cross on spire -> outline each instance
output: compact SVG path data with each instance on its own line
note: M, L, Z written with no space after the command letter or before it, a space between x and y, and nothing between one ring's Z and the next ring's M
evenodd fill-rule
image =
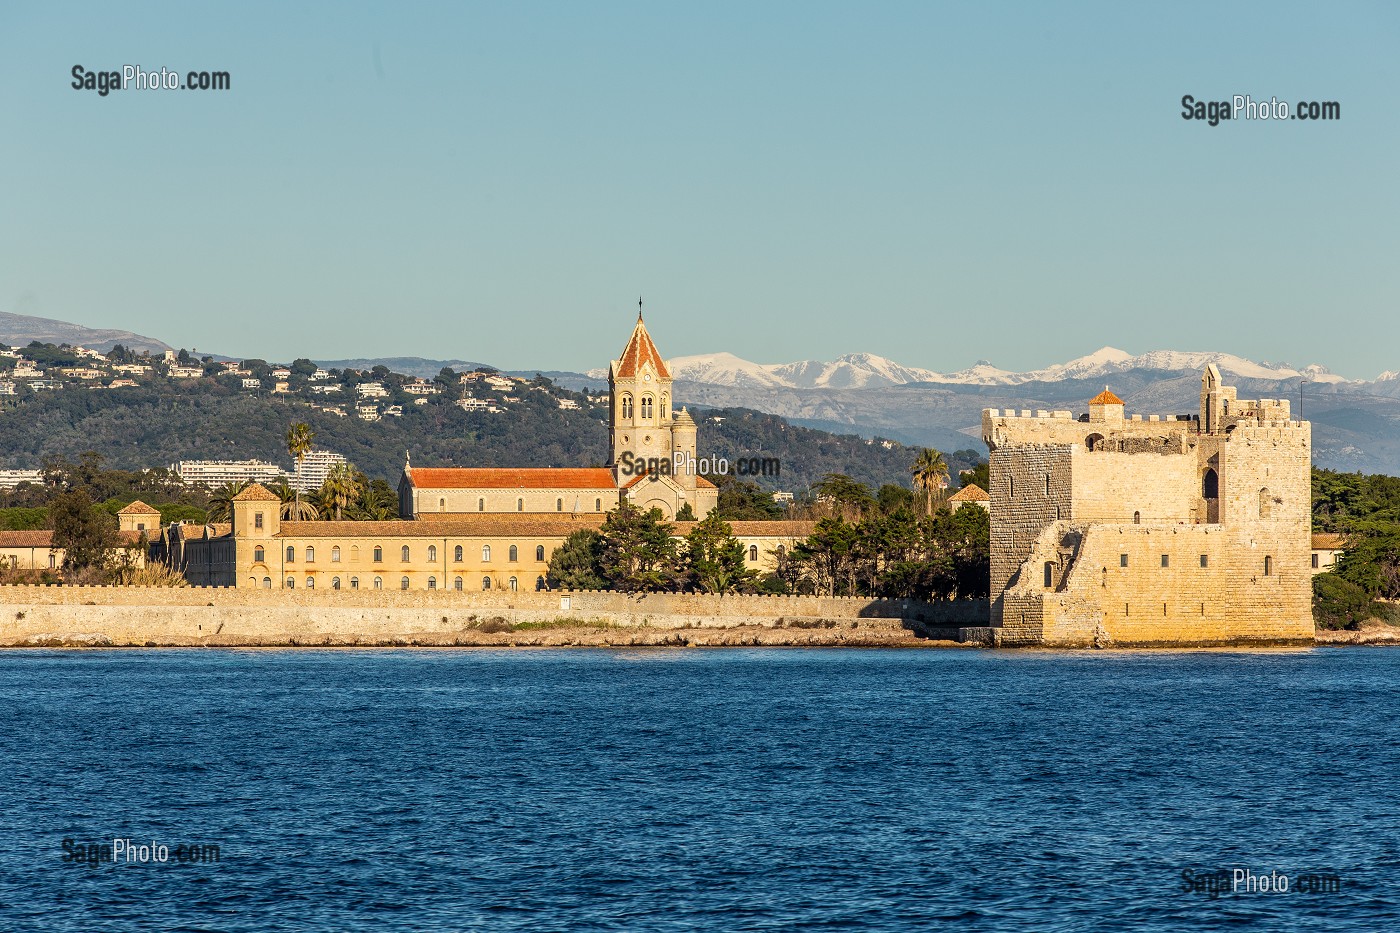
M638 320L641 321L642 319L642 309L643 303L642 298L643 297L639 296L638 305Z

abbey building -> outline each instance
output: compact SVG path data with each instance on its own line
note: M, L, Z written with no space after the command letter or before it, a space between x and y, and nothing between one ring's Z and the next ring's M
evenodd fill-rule
M506 468L414 467L406 463L399 487L401 518L418 519L469 514L555 515L604 514L625 500L644 509L658 508L671 521L687 507L696 520L703 518L717 503L717 487L698 474L696 423L686 410L673 411L672 375L648 333L640 312L634 329L619 358L612 361L609 368L610 418L609 462L605 467L545 468Z

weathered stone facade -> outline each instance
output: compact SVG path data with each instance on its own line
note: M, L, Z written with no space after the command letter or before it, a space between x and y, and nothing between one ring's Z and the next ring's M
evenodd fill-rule
M983 435L991 453L991 622L1002 645L1125 645L1291 643L1312 641L1310 521L1310 424L1291 420L1287 400L1239 401L1212 364L1204 371L1199 414L1125 418L1122 402L1108 390L1091 401L1088 414L1076 418L1069 412L983 412Z

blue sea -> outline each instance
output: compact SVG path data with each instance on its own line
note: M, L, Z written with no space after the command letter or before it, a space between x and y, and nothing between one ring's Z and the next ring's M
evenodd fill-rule
M400 930L862 930L1155 931L1204 929L1378 931L1400 928L1400 651L1362 648L1283 652L999 652L948 650L299 650L7 651L0 654L1 930L317 931Z

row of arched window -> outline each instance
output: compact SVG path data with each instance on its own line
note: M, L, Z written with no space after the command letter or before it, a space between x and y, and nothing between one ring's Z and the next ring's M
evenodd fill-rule
M561 497L556 497L556 512L564 512L564 499ZM525 512L523 498L517 498L516 507L518 512ZM478 512L486 512L484 497L478 498ZM595 498L594 506L596 512L602 512L602 498ZM577 499L574 506L577 510Z
M438 550L436 545L427 545L426 559L430 563L435 563L438 558ZM315 546L306 546L303 553L304 563L315 563ZM400 550L400 558L403 563L411 562L412 556L411 546L403 545ZM296 563L296 547L289 544L285 550L286 563ZM265 549L261 546L256 546L253 555L254 562L266 562ZM462 562L464 558L464 546L456 545L453 550L453 562ZM518 546L510 545L508 552L508 562L517 562L519 558ZM544 545L538 545L535 549L535 560L542 563L546 558ZM372 562L383 562L383 547L375 546L373 550ZM341 562L341 550L338 545L331 548L331 563ZM482 562L491 561L491 545L482 545ZM351 561L359 560L359 546L351 546Z
M456 591L463 591L465 587L464 578L460 575L453 578L451 587ZM506 586L512 593L519 590L519 579L512 575L508 580ZM481 589L486 592L493 588L492 578L484 575L481 580ZM425 583L428 590L438 590L437 576L430 575ZM348 579L348 589L357 591L360 587L359 578L351 575ZM536 577L535 586L536 591L546 589L547 585L546 578L542 575ZM342 578L334 575L331 579L331 589L342 590ZM409 576L402 576L399 582L401 591L410 589L411 582ZM372 588L376 590L383 589L383 577L375 576L372 580ZM285 581L285 589L295 589L297 585L296 577L288 576ZM305 589L315 589L315 578L308 575L305 579ZM262 577L261 588L272 589L271 577ZM249 579L250 586L256 587L260 584L256 577Z
M649 421L656 417L656 410L653 395L646 394L641 397L640 404L640 418L644 421ZM625 420L631 420L634 416L634 407L633 398L630 393L623 393L620 400L621 418ZM669 398L664 393L661 397L660 411L665 412L668 406Z

